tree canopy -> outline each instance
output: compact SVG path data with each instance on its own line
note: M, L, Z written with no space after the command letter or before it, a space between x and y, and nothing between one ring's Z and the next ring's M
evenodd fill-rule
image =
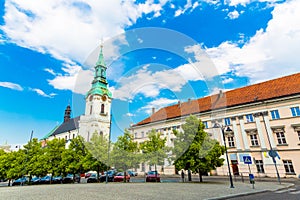
M190 170L194 173L199 173L200 182L202 182L202 175L223 165L224 159L219 157L225 153L225 147L220 145L218 141L210 138L210 136L204 130L204 126L202 122L196 117L191 115L186 119L186 123L182 126L183 132L174 132L176 136L176 139L174 143L174 148L175 156L174 154L175 161L174 163L177 170L183 169Z

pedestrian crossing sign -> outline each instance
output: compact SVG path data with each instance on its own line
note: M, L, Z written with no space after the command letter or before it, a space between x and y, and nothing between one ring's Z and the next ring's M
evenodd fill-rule
M252 164L251 156L243 156L243 160L245 164Z

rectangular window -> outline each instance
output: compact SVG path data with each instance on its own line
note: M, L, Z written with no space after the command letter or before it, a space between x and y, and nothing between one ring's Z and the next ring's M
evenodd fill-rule
M292 115L293 117L300 116L300 110L299 106L297 107L292 107L291 109Z
M273 120L276 119L280 119L279 111L277 110L272 110L271 112L271 116Z
M278 144L286 144L286 141L285 137L284 132L276 132L276 133Z
M205 129L209 128L208 127L208 122L206 121L201 123L205 124L204 125Z
M142 130L141 134L141 138L144 138L144 132Z
M227 126L231 124L230 119L231 118L225 118L224 121L225 121L225 125L227 125Z
M264 173L264 169L263 162L262 160L255 160L255 163L257 168L257 172L260 173Z
M293 173L294 174L295 173L292 162L291 160L283 160L284 165L286 173Z
M234 143L234 138L235 137L231 136L229 137L228 138L228 143L229 147L234 147L235 146Z
M247 114L246 117L247 122L253 122L254 121L253 116L252 114Z
M297 131L298 135L298 139L300 140L300 131Z
M251 134L250 137L251 145L254 146L259 146L258 137L257 139L257 134Z

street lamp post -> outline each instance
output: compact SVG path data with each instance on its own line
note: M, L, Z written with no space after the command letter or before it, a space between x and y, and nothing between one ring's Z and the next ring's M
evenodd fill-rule
M227 147L225 137L225 127L227 132L233 131L228 127L226 129L226 127L221 125L217 123L215 123L214 126L214 128L220 128L222 132L223 142L224 140L225 151L227 162L228 169L230 182L230 188L234 188L232 176L230 166L228 155Z
M277 153L274 149L273 151L273 148L271 144L270 137L268 133L267 127L264 116L268 114L268 112L260 112L259 115L261 115L263 119L264 124L266 131L266 133L268 141L270 148L269 154L272 158L273 164L274 164L277 176L277 178L280 185L281 183L280 176L278 170L275 158L279 155Z

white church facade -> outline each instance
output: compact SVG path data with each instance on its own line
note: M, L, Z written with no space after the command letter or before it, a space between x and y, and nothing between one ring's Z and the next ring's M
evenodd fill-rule
M65 139L67 143L79 135L83 137L87 141L89 141L93 134L96 133L100 135L108 136L110 131L111 111L112 94L108 88L108 83L106 77L106 72L107 68L105 63L101 45L101 48L98 59L95 65L95 71L91 89L87 93L85 97L85 112L83 115L71 118L71 107L72 106L68 105L65 110L63 123L57 126L51 131L41 139L43 145L46 145L47 141L54 139L54 138Z

